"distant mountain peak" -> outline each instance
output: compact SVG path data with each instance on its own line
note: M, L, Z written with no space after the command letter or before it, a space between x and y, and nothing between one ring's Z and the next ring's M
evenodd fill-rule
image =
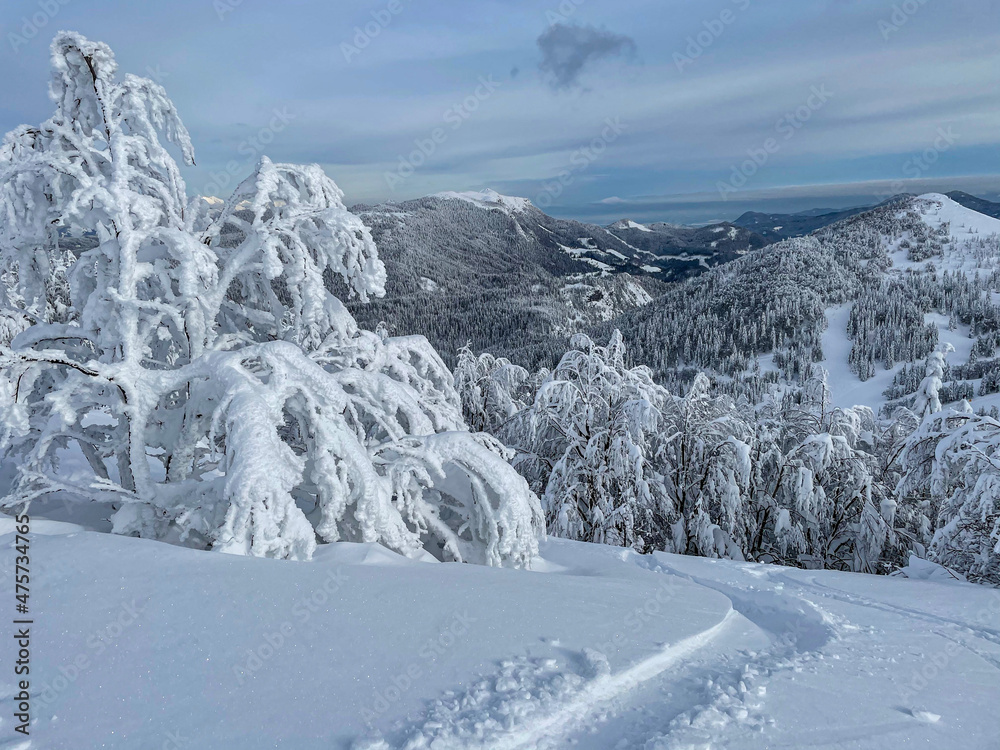
M991 235L1000 233L1000 219L958 202L948 195L939 193L929 193L916 197L914 206L924 221L934 228L948 224L952 238L960 239L971 234ZM997 205L975 199L972 195L967 198L995 209ZM960 193L953 193L950 195L965 196Z
M446 200L457 200L467 202L488 209L499 209L517 213L533 208L531 201L525 198L508 196L503 195L491 189L486 189L481 191L460 192L448 191L435 194L428 197Z
M615 230L627 230L632 229L647 232L653 231L648 227L642 224L640 224L630 219L622 219L608 226L608 229Z

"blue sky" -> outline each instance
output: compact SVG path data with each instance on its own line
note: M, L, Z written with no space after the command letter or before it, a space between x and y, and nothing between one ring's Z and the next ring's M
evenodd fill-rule
M0 68L4 81L0 107L0 130L47 118L48 41L57 29L71 29L111 44L124 71L156 78L169 90L193 136L200 165L185 172L190 191L220 193L247 174L261 152L278 161L319 162L346 192L349 203L403 200L439 191L487 188L530 198L554 215L605 222L619 218L695 222L734 218L745 209L788 210L867 203L891 192L958 188L996 199L1000 188L1000 0L484 0L351 0L266 3L261 0L186 0L131 2L80 0L5 0L0 15Z

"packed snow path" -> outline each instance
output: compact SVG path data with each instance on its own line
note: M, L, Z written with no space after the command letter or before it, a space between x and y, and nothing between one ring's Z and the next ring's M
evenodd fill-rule
M1000 729L1000 591L962 584L809 571L665 555L643 556L610 547L548 541L533 572L411 562L375 546L337 545L322 548L313 563L289 563L202 553L150 542L82 531L70 525L35 521L33 541L35 624L32 649L35 704L30 748L134 748L447 750L486 749L680 750L690 748L872 748L901 747L996 749ZM0 749L21 748L10 719L13 683L0 674ZM4 555L2 591L12 590L11 555ZM7 552L14 538L0 525L0 546Z

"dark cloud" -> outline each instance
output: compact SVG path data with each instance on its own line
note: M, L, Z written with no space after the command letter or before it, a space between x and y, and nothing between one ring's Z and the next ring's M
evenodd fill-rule
M565 89L578 85L580 75L587 66L599 60L614 57L635 58L637 50L636 42L630 37L592 26L559 23L551 25L538 39L537 43L542 53L542 60L539 67L554 88Z

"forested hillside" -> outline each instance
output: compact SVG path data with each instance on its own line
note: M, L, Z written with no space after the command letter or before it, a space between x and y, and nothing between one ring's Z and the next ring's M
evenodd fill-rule
M992 381L972 383L994 371L1000 313L993 295L1000 290L1000 278L996 275L997 241L989 230L1000 231L1000 223L939 197L905 198L834 224L809 237L788 239L671 289L645 309L627 313L601 329L602 335L619 327L632 346L634 361L651 366L662 381L683 389L698 369L714 373L724 391L757 397L778 381L804 382L821 366L845 379L865 383L886 372L895 374L894 400L913 393L921 377L900 365L921 361L940 343L942 328L965 357L973 356L974 370L949 369L944 380L949 394L970 396L977 389L993 390ZM869 395L859 403L880 408L881 390L873 403Z
M707 556L866 572L892 572L912 554L928 556L976 580L1000 583L1000 473L994 460L1000 450L998 333L1000 329L1000 222L965 208L940 194L904 199L848 219L808 237L779 242L675 287L649 304L597 327L596 339L577 336L553 371L530 372L504 360L463 350L455 376L469 424L495 435L515 451L514 465L541 498L550 533L579 540Z
M648 227L625 221L606 228L550 217L525 200L486 191L479 193L446 193L400 204L354 207L372 232L388 271L386 297L366 304L351 303L351 312L366 326L384 323L394 332L421 331L450 361L457 349L470 341L474 349L508 356L527 366L553 366L570 336L643 305L668 288L667 281L690 278L764 245L764 239L728 224L697 229L660 224Z
M474 348L510 356L530 366L551 364L568 336L648 302L666 286L623 257L611 253L620 242L600 228L551 219L526 202L502 203L500 195L492 204L447 197L430 197L406 203L353 209L370 228L389 272L385 298L349 305L361 324L375 327L382 322L396 333L421 331L450 362L459 348L470 341ZM599 255L617 266L592 259Z

